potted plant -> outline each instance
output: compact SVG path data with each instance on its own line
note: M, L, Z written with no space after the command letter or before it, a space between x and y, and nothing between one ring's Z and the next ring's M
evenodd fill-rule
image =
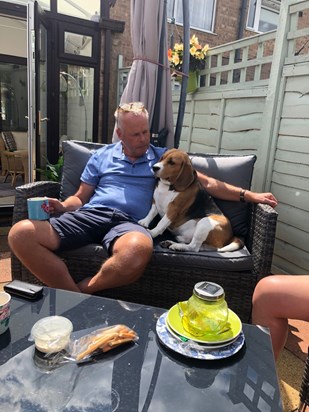
M198 87L198 79L200 70L205 67L206 55L209 48L208 44L202 47L199 43L197 35L193 35L190 40L190 45L189 52L190 56L189 65L189 76L187 90L189 92L194 92ZM183 75L182 69L183 61L183 53L184 47L183 43L175 43L173 49L168 49L168 58L171 69L173 69L173 75Z
M45 169L43 169L37 168L37 171L41 173L44 178L49 181L60 182L62 170L64 159L62 154L60 154L57 163L53 164L49 162L47 158L44 156L42 156L46 162Z

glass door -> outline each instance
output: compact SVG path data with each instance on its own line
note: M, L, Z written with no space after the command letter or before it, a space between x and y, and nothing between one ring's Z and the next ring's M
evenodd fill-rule
M15 196L15 187L26 182L26 177L24 172L27 167L27 149L28 145L27 134L27 116L28 112L27 95L27 43L26 38L27 30L25 17L11 17L2 13L0 16L0 40L0 204L1 214L7 207L11 208L14 204Z
M43 11L40 7L37 1L27 4L28 43L28 100L29 104L28 119L28 123L29 175L29 181L34 181L37 177L39 169L44 169L46 164L47 156L47 127L49 121L47 99L48 94L47 63L48 56L47 49L47 37L48 33L47 22Z

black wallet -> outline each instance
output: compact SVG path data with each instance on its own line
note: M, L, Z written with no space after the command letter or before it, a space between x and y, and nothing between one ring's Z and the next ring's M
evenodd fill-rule
M13 280L13 281L5 285L4 284L4 289L7 293L21 297L22 297L33 300L37 299L41 297L43 293L43 287L41 286L32 284L17 280Z

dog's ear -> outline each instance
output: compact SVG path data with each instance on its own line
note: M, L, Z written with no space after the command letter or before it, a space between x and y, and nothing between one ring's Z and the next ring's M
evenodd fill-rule
M194 170L189 157L185 157L180 172L177 177L174 183L173 184L174 189L179 192L183 191L189 187L196 179L197 178L197 174L195 170Z

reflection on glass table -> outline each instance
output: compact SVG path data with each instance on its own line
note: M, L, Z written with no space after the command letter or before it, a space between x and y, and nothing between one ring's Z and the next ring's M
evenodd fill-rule
M215 411L273 411L277 412L282 410L279 388L269 336L255 326L243 324L245 343L236 354L228 358L210 361L188 358L173 351L161 344L156 332L157 321L166 310L76 293L44 288L44 295L42 299L32 302L17 298L12 298L12 311L10 329L0 337L0 406L8 411L13 404L16 410L31 411L143 411ZM138 342L120 347L95 357L93 361L79 364L63 361L55 365L35 350L33 343L29 339L30 331L35 322L41 318L55 315L66 316L73 324L72 340L96 329L117 324L124 324L136 331L139 337Z

